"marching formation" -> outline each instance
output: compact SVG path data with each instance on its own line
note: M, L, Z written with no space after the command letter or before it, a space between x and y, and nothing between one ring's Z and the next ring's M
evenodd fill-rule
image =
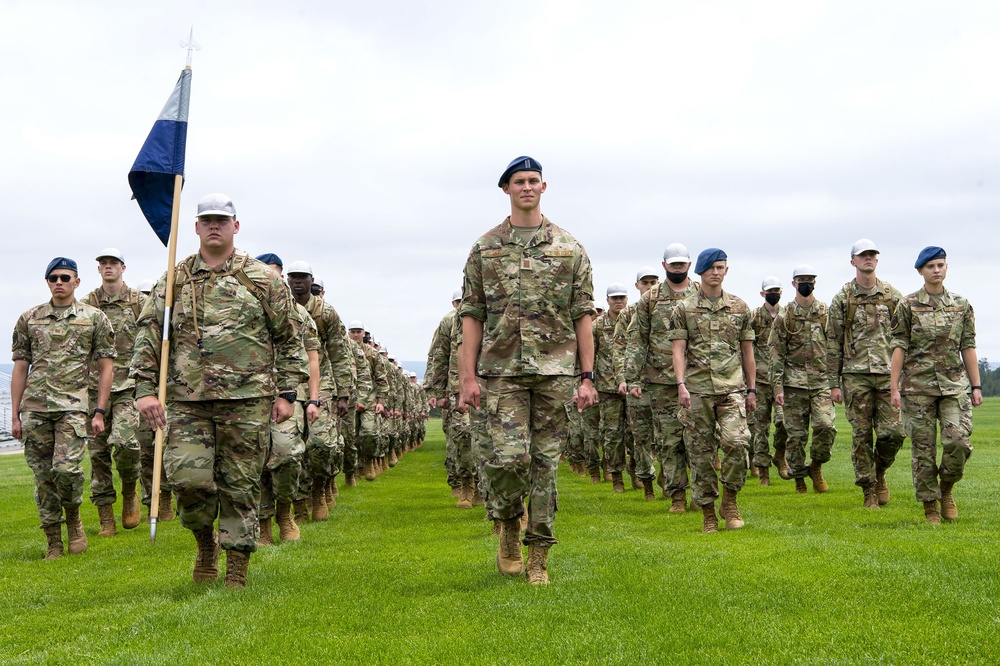
M80 280L76 261L56 257L44 271L52 300L21 315L15 327L12 355L15 365L12 381L13 434L24 443L26 461L34 472L39 519L48 540L47 560L63 556L62 523L66 523L69 553L83 553L88 547L80 513L84 481L81 465L86 448L91 454L91 500L98 509L103 537L116 536L112 464L118 469L122 490L121 524L129 530L141 521L140 505L157 501L158 521L172 520L174 496L181 524L193 532L198 546L193 575L195 583L217 580L219 550L226 550L226 586L244 587L251 553L274 542L272 519L277 523L281 541L299 540L298 521L325 521L339 494L336 478L341 472L350 487L362 476L370 481L396 464L402 455L423 443L427 400L413 373L405 371L359 320L344 325L306 261L289 263L287 284L282 278L284 264L275 253L252 258L233 245L239 224L233 203L226 195L210 194L199 201L196 225L201 249L177 265L172 308L166 306L166 276L137 290L124 284L125 258L117 248L106 248L96 257L102 285L79 301L74 296ZM152 498L153 432L165 428L160 495ZM157 400L165 317L170 317L166 406Z
M442 407L447 441L446 476L461 509L482 503L498 537L497 567L503 575L526 575L531 584L545 584L557 502L556 467L561 456L578 475L612 482L613 493L625 492L624 475L651 501L658 486L672 513L701 510L704 533L718 531L720 514L727 530L744 527L737 499L749 476L771 487L771 466L800 493L828 491L822 466L830 461L836 434L834 404L843 403L853 432L851 456L864 507L877 510L891 499L885 475L908 436L912 443L913 482L928 524L958 518L953 492L971 452L972 408L982 403L972 305L945 289L946 252L936 245L922 249L914 265L924 286L907 297L875 275L880 252L872 240L859 239L849 251L855 275L827 305L814 296L818 272L805 263L791 270L792 300L782 305L782 280L765 276L756 309L722 288L729 269L727 252L720 248L704 249L694 261L683 243L670 243L663 254L664 283L658 269L643 266L635 274L639 300L630 304L624 283L606 287L607 310L594 309L590 261L582 245L541 213L540 200L546 188L540 163L525 155L510 163L498 183L510 200L511 216L476 242L465 265L463 289L452 294L453 309L441 320L430 347L425 387L432 406Z

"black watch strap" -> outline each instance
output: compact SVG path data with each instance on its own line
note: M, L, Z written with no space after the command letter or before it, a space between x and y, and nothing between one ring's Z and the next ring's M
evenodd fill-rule
M595 379L595 374L592 370L587 372L582 372L580 376L581 381L585 379L589 379L593 382Z
M102 415L106 415L106 410L98 407L93 410L94 415L95 414L99 413Z
M746 389L748 394L752 393L755 394L759 393L758 392L758 389L754 387Z
M289 402L294 403L296 400L296 393L292 391L278 393L278 397L284 399Z
M322 403L318 400L309 400L308 403L310 405L314 405L318 407L320 407Z

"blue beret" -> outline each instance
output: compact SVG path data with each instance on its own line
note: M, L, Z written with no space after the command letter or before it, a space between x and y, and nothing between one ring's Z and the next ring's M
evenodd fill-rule
M266 253L256 257L256 259L266 264L275 264L283 268L283 263L279 256L273 253Z
M699 254L694 271L696 274L700 275L707 271L715 262L722 260L727 260L727 256L725 252L718 248L709 248L704 250Z
M45 278L47 279L52 271L58 269L67 269L78 273L77 263L71 259L63 257L55 257L48 265L45 272Z
M514 159L507 167L501 176L497 186L501 187L508 182L511 175L518 171L533 171L542 172L542 167L539 162L528 156L521 156Z
M936 246L927 246L919 254L914 266L918 270L924 266L928 262L935 259L946 258L946 253L943 248Z

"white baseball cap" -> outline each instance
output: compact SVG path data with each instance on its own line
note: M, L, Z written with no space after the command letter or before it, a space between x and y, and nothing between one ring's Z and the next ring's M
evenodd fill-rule
M872 251L879 254L880 252L874 242L870 239L862 238L855 242L851 250L851 256L852 258L857 255L867 251Z
M102 258L107 257L114 258L118 260L123 264L125 264L125 260L123 254L119 249L112 247L105 248L97 255L96 260L98 261Z
M799 264L793 271L792 278L794 279L801 276L816 277L817 275L816 271L808 264Z
M463 291L461 287L453 292L452 301L461 301L463 296Z
M659 278L659 272L656 268L649 266L643 266L637 271L636 278L636 282L640 281L645 277L651 276Z
M314 276L314 285L318 285L321 290L325 290L325 286L324 282L322 278L318 278Z
M627 296L628 294L627 288L623 284L619 283L614 283L609 285L606 292L606 295L608 298L616 296Z
M362 320L352 320L348 326L348 330L364 330L364 326Z
M147 294L151 292L155 285L153 280L147 279L140 282L136 288L139 291Z
M680 243L673 243L668 245L664 252L663 259L664 263L670 263L681 262L690 263L691 261L690 254L686 246Z
M233 202L227 195L220 193L212 193L205 196L198 202L197 211L197 217L212 215L221 215L236 218L235 208Z
M763 279L761 286L761 290L766 291L770 289L781 288L781 283L778 277L774 276L768 276Z
M299 260L292 262L285 267L285 273L290 275L294 273L307 274L311 276L313 275L312 269L308 263L304 261Z

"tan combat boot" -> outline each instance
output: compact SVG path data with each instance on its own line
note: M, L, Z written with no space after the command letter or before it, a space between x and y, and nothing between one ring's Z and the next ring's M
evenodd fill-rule
M721 471L722 467L721 453L717 452L714 463L715 471Z
M809 464L808 473L813 483L814 492L821 493L826 492L829 488L829 487L822 474L822 464L820 463L813 462Z
M117 535L113 506L111 505L101 505L97 507L98 511L101 528L97 536L105 537L113 537Z
M479 483L477 479L473 476L472 482L473 494L472 498L472 502L473 506L483 506L485 502L483 497L480 491Z
M158 522L165 522L173 520L176 517L173 509L172 496L170 490L160 490L159 501Z
M65 506L65 519L67 530L68 551L71 555L86 552L88 543L80 513L80 506Z
M804 494L808 492L808 488L804 478L795 478L795 493L800 494Z
M472 487L471 479L467 478L462 478L459 490L459 498L456 507L462 509L471 509L473 505L472 498Z
M311 496L312 521L317 522L321 522L328 519L329 512L325 497L325 483L314 480Z
M755 466L750 465L750 472L753 478L760 478L761 474L760 469Z
M258 540L258 547L265 547L273 544L273 537L272 522L271 518L261 518L259 521L259 526L260 536Z
M601 462L601 467L603 474L603 480L606 482L612 482L612 474L608 468L607 461L606 459Z
M643 484L644 500L649 501L655 500L654 479L651 477L642 480Z
M683 513L687 510L686 499L686 492L684 489L680 489L673 492L671 496L671 505L668 511L672 513Z
M450 493L453 498L459 498L461 494L461 485L456 486L452 487Z
M332 491L331 482L332 484L332 478L326 481L323 487L324 489L324 495L325 501L328 506L334 501L335 501L335 497Z
M702 507L703 515L703 533L713 533L718 531L718 518L716 514L714 502L713 503Z
M140 499L136 489L136 482L132 481L127 483L123 482L122 487L122 525L124 529L133 529L138 526L141 521L141 510Z
M43 527L48 543L47 551L43 559L48 560L53 560L62 556L64 552L61 530L61 524L47 525Z
M390 468L395 467L398 463L398 457L397 457L394 449L390 449L388 453L387 461Z
M329 491L333 498L339 497L339 488L336 481L336 475L329 480L328 487ZM328 504L330 503L328 500Z
M876 469L876 480L875 489L877 500L880 505L885 505L889 503L890 497L890 492L888 488L885 476L885 470Z
M292 515L291 506L289 502L276 502L276 519L279 529L279 536L282 541L298 541L300 538L300 533L298 525Z
M345 483L347 487L357 487L357 481L358 473L354 472L345 478Z
M297 523L304 523L309 521L309 512L308 503L305 499L297 500L299 499L293 501L294 513L294 518Z
M589 468L590 480L592 484L597 484L601 483L601 472L600 468Z
M547 571L547 557L549 548L537 545L529 545L528 560L526 575L529 583L533 585L547 585L549 582L549 577Z
M789 480L790 478L789 469L784 451L778 452L777 449L773 457L773 461L778 471L780 477L784 480Z
M624 493L625 490L624 485L623 476L621 472L612 472L611 475L613 485L612 489L614 493Z
M504 575L513 576L520 576L524 571L520 540L520 527L518 518L509 520L502 521L497 557L497 564L499 572Z
M758 474L760 481L760 486L771 486L770 482L769 467L757 467Z
M519 525L521 532L526 532L528 527L529 519L529 513L528 509L524 500L522 498L522 512L519 521Z
M941 525L941 517L938 508L938 502L933 501L923 503L926 522L928 524L937 525Z
M227 588L236 589L241 589L246 587L247 583L247 572L250 558L250 554L242 551L234 550L227 550L226 569L224 583Z
M955 520L958 516L958 511L953 496L952 491L954 483L949 482L941 482L940 487L941 494L940 505L940 513L942 518L946 520Z
M372 481L376 478L377 474L375 468L375 464L373 459L369 459L364 462L364 470L363 474L365 479L368 481Z
M726 530L741 529L744 525L744 521L739 512L737 501L737 493L726 488L723 488L723 498L721 508L721 514L725 520Z
M665 484L665 477L663 471L661 467L656 477L657 484L661 491L663 498L666 500L667 496Z
M866 485L862 487L864 496L864 500L863 504L865 508L872 509L879 509L880 507L877 497L875 485Z
M218 580L218 559L220 551L218 536L212 525L193 533L196 539L198 549L193 574L193 583L198 584L210 582Z
M502 525L502 521L497 519L493 519L493 530L491 536L499 536L501 533Z

